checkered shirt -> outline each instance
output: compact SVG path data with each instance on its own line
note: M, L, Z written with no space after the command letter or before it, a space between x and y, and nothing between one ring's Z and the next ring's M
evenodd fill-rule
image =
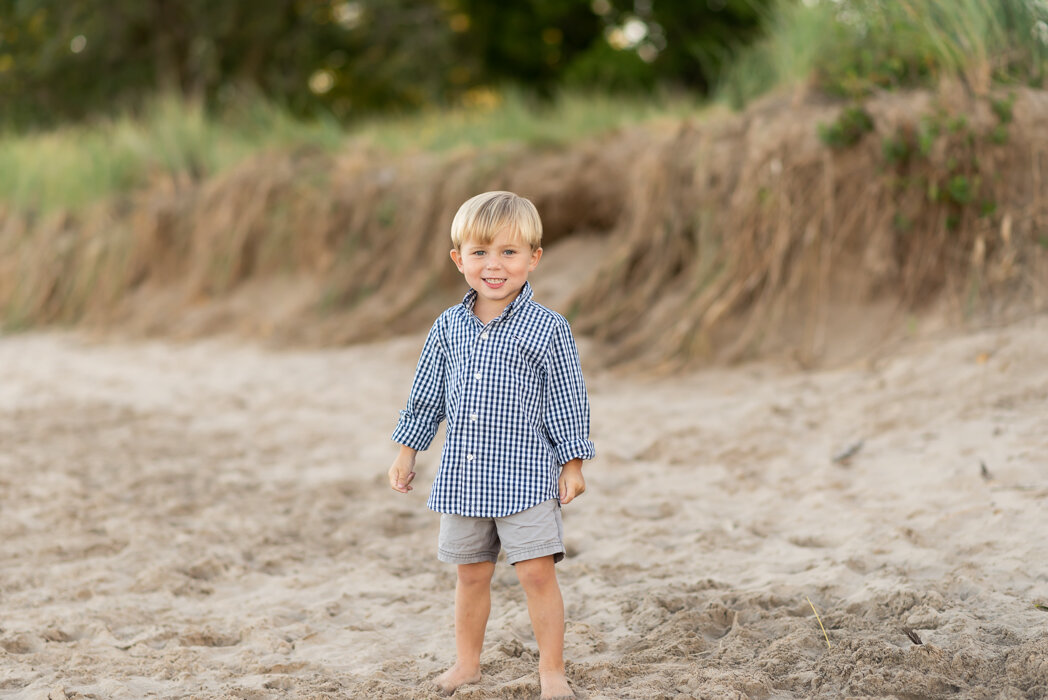
M474 517L503 517L557 497L560 466L575 458L592 459L596 451L589 437L589 405L576 347L567 319L532 300L532 289L527 282L518 296L499 316L485 325L472 313L477 293L471 289L461 303L440 314L430 331L421 354L407 404L392 437L395 442L424 451L432 441L442 420L447 420L443 453L427 505L431 510Z

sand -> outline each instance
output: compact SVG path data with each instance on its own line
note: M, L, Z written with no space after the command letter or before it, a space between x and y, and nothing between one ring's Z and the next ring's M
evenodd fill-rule
M659 379L589 371L597 460L587 465L588 492L564 510L569 556L558 568L566 601L568 674L581 698L1040 698L1048 696L1048 610L1048 542L1048 316L1005 327L915 340L843 368L803 372L767 362ZM275 351L222 339L188 343L96 341L71 332L0 336L0 698L429 698L418 685L453 661L452 568L435 561L437 518L424 507L437 451L421 455L417 490L406 496L391 492L384 476L396 448L387 440L408 388L421 336L331 351ZM499 563L480 685L460 689L461 698L537 698L536 648L512 568ZM925 644L913 645L903 628L912 628ZM812 605L827 629L828 649Z

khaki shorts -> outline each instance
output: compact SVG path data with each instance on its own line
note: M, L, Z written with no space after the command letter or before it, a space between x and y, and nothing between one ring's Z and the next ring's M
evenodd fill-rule
M563 528L559 499L550 499L526 510L503 517L493 518L468 517L452 514L442 514L438 546L438 560L454 564L467 564L496 561L501 547L506 550L506 560L509 564L550 555L558 562L564 557Z

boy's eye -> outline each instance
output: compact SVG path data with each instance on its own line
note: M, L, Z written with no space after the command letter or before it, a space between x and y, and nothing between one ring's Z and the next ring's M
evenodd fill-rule
M473 255L477 256L481 256L485 254L487 252L482 250L478 250L473 252Z
M507 250L503 252L506 255L512 256L512 255L516 254L517 251L515 250Z

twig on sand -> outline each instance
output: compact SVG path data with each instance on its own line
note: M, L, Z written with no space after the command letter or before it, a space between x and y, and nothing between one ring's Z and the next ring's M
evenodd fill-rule
M1048 612L1048 605L1043 604L1039 603L1035 603L1034 606L1037 609L1043 611Z
M980 460L980 475L984 480L989 481L993 479L993 477L989 471L984 461Z
M864 443L864 440L860 440L850 444L832 456L832 462L838 464L846 466L850 460L862 447Z
M818 612L809 597L805 596L808 602L812 609L823 632L826 643L828 649L831 649L831 645L829 639Z
M913 644L918 645L923 645L923 642L917 633L911 628L907 627L902 628L903 631Z

